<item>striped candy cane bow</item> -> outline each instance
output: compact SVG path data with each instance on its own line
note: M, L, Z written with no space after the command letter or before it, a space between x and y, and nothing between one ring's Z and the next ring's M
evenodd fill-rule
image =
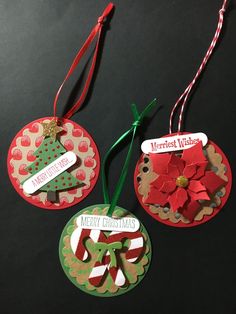
M128 262L133 263L137 261L141 256L144 250L144 241L142 233L140 231L132 232L111 232L108 237L100 230L93 230L77 228L74 231L71 236L71 247L73 252L78 259L82 261L86 261L89 255L85 245L85 240L89 238L94 242L95 249L99 252L96 260L89 276L89 282L94 286L99 286L102 282L109 272L116 286L120 287L126 284L127 280L119 264L119 252L124 248L123 243L125 239L130 239L130 244L125 254L125 257Z

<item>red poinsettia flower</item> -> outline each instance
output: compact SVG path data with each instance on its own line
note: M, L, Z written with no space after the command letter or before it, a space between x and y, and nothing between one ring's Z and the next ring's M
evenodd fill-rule
M202 143L201 142L188 149L184 150L181 157L176 156L174 153L156 154L149 154L153 165L153 171L158 174L158 178L151 183L150 191L148 196L145 200L145 203L150 204L159 204L160 206L164 206L168 203L174 212L178 211L183 214L183 216L192 221L201 207L200 200L210 200L210 195L226 183L226 182L212 171L206 169L208 162L202 151Z

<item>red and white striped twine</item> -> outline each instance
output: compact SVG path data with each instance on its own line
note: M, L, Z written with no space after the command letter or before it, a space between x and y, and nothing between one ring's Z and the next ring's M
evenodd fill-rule
M224 0L221 8L219 11L219 18L216 31L212 41L202 62L195 76L183 93L178 99L175 104L172 110L170 115L169 126L169 131L170 135L172 132L173 122L173 118L174 114L180 103L182 100L182 103L179 116L178 125L178 133L180 132L182 124L183 116L183 114L187 100L192 89L195 83L199 77L206 65L214 49L219 38L221 32L224 19L224 13L226 9L227 4L227 0Z

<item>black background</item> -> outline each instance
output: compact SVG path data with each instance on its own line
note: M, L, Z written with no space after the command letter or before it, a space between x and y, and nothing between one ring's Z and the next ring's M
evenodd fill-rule
M63 228L72 215L86 206L102 202L101 179L92 192L81 204L58 212L52 212L34 207L21 199L9 182L6 167L7 150L13 137L24 125L37 118L52 115L52 105L55 94L72 60L106 5L107 1L85 0L21 0L0 0L0 88L1 110L0 114L1 158L0 162L1 186L0 237L1 241L0 270L0 314L27 313L33 314L42 313L139 313L144 312L166 314L184 313L203 314L236 314L235 288L236 284L236 247L235 224L236 218L234 185L228 202L219 215L206 224L190 229L177 229L166 226L152 219L137 202L133 188L133 171L140 152L140 137L151 138L161 136L168 132L168 118L172 106L193 76L211 40L216 27L221 0L135 0L115 1L116 9L106 33L102 55L92 89L84 106L72 119L87 129L94 138L102 156L117 137L130 127L132 120L130 105L134 101L140 110L156 96L161 107L145 124L136 142L129 173L119 205L132 211L144 224L148 230L153 244L153 258L149 272L140 285L126 295L106 299L90 296L77 289L67 278L61 268L58 257L58 241ZM234 137L236 102L236 60L235 55L236 3L231 1L220 42L189 103L185 128L189 131L203 131L222 148L228 157L234 173L236 154ZM114 189L127 149L126 145L113 159L110 169L110 191ZM64 90L59 102L59 108L62 113L73 89L87 59L88 54Z

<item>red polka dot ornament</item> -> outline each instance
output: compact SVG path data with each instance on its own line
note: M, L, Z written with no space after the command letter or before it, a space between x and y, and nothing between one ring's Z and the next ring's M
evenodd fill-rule
M93 189L98 178L100 167L100 159L98 149L91 135L82 127L70 119L82 105L88 92L95 68L101 35L103 26L106 19L113 9L114 5L110 3L99 18L97 23L73 61L71 66L64 80L59 88L54 101L54 112L53 116L40 118L28 124L19 131L13 140L10 146L7 159L9 177L14 187L21 197L30 203L34 205L42 208L54 210L67 208L76 204L83 200ZM84 54L95 40L95 49L88 75L82 92L79 98L67 113L62 117L57 117L57 104L59 96L64 85L76 68Z

